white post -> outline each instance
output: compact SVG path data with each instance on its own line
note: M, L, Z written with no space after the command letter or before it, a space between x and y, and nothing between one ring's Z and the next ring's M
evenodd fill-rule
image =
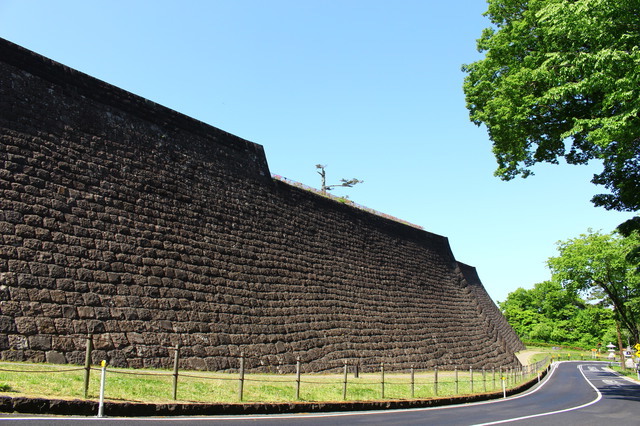
M102 368L101 373L100 391L99 396L99 402L98 415L97 417L101 418L105 416L103 415L104 411L104 392L105 384L106 370L106 366L107 364L105 360L102 360L101 365Z
M506 394L505 377L503 376L501 377L502 381L503 397L504 398L506 398Z

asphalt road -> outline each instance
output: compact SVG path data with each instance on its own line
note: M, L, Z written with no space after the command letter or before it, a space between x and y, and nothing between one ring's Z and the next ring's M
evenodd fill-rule
M597 362L575 361L556 363L547 379L527 393L501 400L456 406L406 410L297 415L226 417L217 416L198 418L92 418L32 417L20 418L13 416L0 417L2 425L71 426L99 422L111 424L137 426L155 424L206 425L349 425L353 424L380 425L491 425L495 424L584 426L609 424L619 426L640 425L640 384L625 379L605 369L607 363Z

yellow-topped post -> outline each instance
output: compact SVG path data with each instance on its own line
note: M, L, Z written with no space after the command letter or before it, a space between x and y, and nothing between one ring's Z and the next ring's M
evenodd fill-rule
M101 376L100 389L99 400L98 417L104 417L104 390L105 386L106 368L107 364L106 360L102 360L101 363Z

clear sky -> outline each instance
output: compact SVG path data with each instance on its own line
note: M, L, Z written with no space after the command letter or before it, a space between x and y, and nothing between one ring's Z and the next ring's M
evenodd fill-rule
M485 0L382 0L75 0L0 0L0 36L59 62L263 146L272 172L317 188L321 183L314 164L327 164L328 184L353 176L366 182L353 188L336 190L336 195L347 195L355 202L419 225L428 231L448 237L457 260L475 266L493 300L502 300L518 287L528 288L550 277L544 261L555 254L555 241L578 236L589 228L608 232L630 216L593 207L589 199L601 190L589 182L599 166L544 166L534 168L536 176L504 182L493 176L495 164L486 130L470 123L462 91L461 65L481 58L474 44L489 21L481 15L486 9Z

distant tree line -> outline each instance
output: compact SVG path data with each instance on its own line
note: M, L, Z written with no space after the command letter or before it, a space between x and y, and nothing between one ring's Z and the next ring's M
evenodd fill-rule
M508 321L522 339L562 345L571 345L591 348L611 342L618 343L617 329L621 331L621 340L623 345L639 343L638 326L640 318L640 276L637 272L636 265L627 258L630 247L638 246L640 242L637 232L626 238L618 234L605 234L591 231L576 238L558 242L559 255L548 260L548 265L551 271L551 280L536 284L531 290L519 288L508 295L505 301L498 303Z

